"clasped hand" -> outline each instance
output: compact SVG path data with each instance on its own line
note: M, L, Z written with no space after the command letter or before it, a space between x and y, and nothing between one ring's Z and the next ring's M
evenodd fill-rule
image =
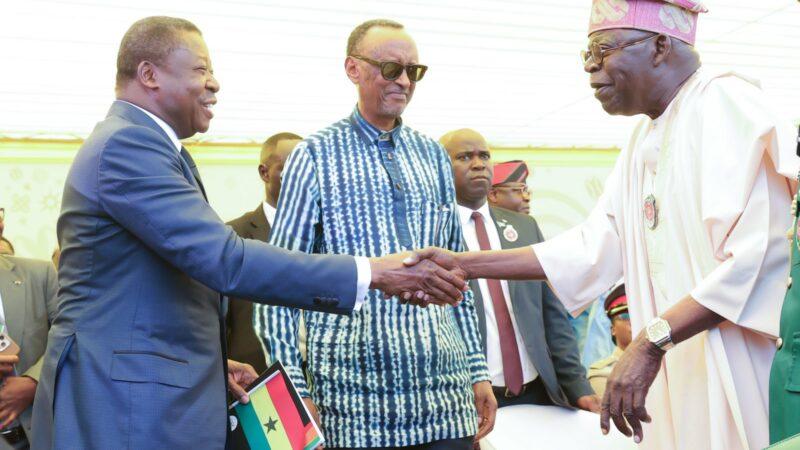
M467 290L468 286L466 282L467 274L457 263L451 252L434 248L428 248L421 250L390 255L370 259L372 274L372 282L370 287L382 290L387 297L398 295L402 302L424 307L431 304L438 305L457 305L463 298L463 292Z

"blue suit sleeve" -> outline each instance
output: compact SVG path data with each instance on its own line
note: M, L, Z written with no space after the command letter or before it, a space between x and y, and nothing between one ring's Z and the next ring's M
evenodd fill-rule
M357 274L354 258L346 256L310 256L273 247L258 241L242 239L218 217L199 191L184 175L179 154L155 131L145 127L131 126L114 133L105 143L98 167L99 197L101 206L118 223L161 257L186 274L223 294L295 307L347 314L352 310L356 293Z

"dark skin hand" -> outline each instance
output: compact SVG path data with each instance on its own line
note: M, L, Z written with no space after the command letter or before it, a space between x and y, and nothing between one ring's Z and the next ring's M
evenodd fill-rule
M241 403L245 404L249 402L249 397L247 393L246 388L258 378L258 374L251 365L228 359L228 389Z
M14 370L14 365L18 363L19 359L17 355L0 355L0 380L4 377L12 374Z
M574 405L580 409L598 414L601 412L601 401L598 395L594 394L590 395L586 395L578 398Z
M8 427L26 409L33 403L36 388L38 383L30 377L24 376L19 377L15 376L11 376L5 378L0 389L0 429Z
M414 251L404 263L411 266L428 259L445 269L463 273L467 279L485 278L490 279L519 280L544 280L546 277L537 257L531 247L522 247L513 249L456 253L451 251L435 247L429 247Z
M478 416L478 431L474 438L475 443L482 439L492 431L495 423L496 413L498 408L496 399L489 381L484 381L473 384L474 397L476 409Z
M648 340L641 332L629 346L615 366L609 378L601 409L601 431L608 433L611 419L620 431L627 436L633 436L637 443L643 439L641 422L649 423L651 419L645 408L646 395L661 367L664 352ZM486 278L514 280L535 279L544 279L545 275L535 254L530 247L510 250L456 253L436 248L431 248L415 251L413 256L406 261L409 265L425 259L431 259L443 268L464 271L467 279ZM715 327L724 321L723 317L702 305L688 295L660 316L670 324L673 343L677 344L701 332Z
M417 294L408 296L402 300L418 306L425 307L431 304L456 306L463 298L463 293L468 287L462 270L455 268L450 270L440 267L433 260L421 261L417 264L406 264L405 260L412 255L408 252L369 259L372 272L372 280L370 288L380 289L387 296L399 295L405 292L413 292Z
M645 407L645 401L648 391L661 367L663 356L665 352L649 341L643 330L631 343L615 366L608 380L601 410L601 429L604 434L608 433L610 419L620 431L628 437L633 436L635 442L639 444L643 440L642 422L649 423L651 419ZM677 344L701 332L715 327L724 321L724 318L699 303L688 295L660 316L670 324L673 343Z

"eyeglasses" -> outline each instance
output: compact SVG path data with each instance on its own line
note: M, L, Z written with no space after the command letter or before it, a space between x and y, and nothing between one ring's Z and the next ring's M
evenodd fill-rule
M530 196L531 192L527 186L519 187L500 186L496 186L492 189L502 190L510 192L517 195L524 196Z
M588 50L581 50L581 58L584 65L588 63L590 59L596 64L598 65L602 64L605 55L613 51L639 44L647 41L659 36L659 34L654 34L646 38L636 41L620 45L616 47L608 48L603 49L598 42L594 41L590 42Z
M388 81L393 81L399 78L404 70L405 70L410 81L417 82L423 78L428 68L426 65L416 64L403 65L397 62L391 61L378 61L358 55L349 55L352 57L379 68L383 78Z

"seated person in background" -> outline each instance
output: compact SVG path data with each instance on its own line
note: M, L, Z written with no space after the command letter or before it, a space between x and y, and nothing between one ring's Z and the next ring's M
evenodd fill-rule
M528 215L530 212L530 192L526 183L529 172L527 165L524 161L516 160L494 164L494 174L492 180L492 186L488 194L488 200L491 206L501 208Z
M486 355L494 393L500 407L522 404L556 405L565 407L576 406L582 409L599 412L600 405L586 378L585 368L581 365L576 340L565 309L547 285L539 281L513 281L480 279L469 281L474 296L483 349ZM492 176L491 152L484 138L473 130L463 129L447 133L439 140L448 153L452 162L459 218L466 247L470 250L496 250L528 246L544 240L536 220L528 215L488 206L487 200ZM522 172L527 173L524 163L514 162L513 179L526 179ZM512 163L500 164L506 179Z
M605 391L606 382L615 364L619 359L624 351L630 343L632 339L631 327L626 294L624 284L621 284L612 290L605 301L605 308L606 314L611 321L611 332L612 340L616 346L612 355L607 358L598 361L591 365L588 374L589 380L595 392L602 397Z
M46 346L49 327L56 314L56 295L58 286L56 273L49 261L44 261L6 256L0 256L0 304L2 308L4 329L10 338L19 345L20 351L15 367L8 373L1 373L2 381L0 385L0 436L15 449L29 449L27 436L31 436L31 410L42 364L42 359ZM0 359L0 365L4 365L5 360Z
M6 255L11 256L15 255L15 250L12 244L7 238L0 236L0 255Z

